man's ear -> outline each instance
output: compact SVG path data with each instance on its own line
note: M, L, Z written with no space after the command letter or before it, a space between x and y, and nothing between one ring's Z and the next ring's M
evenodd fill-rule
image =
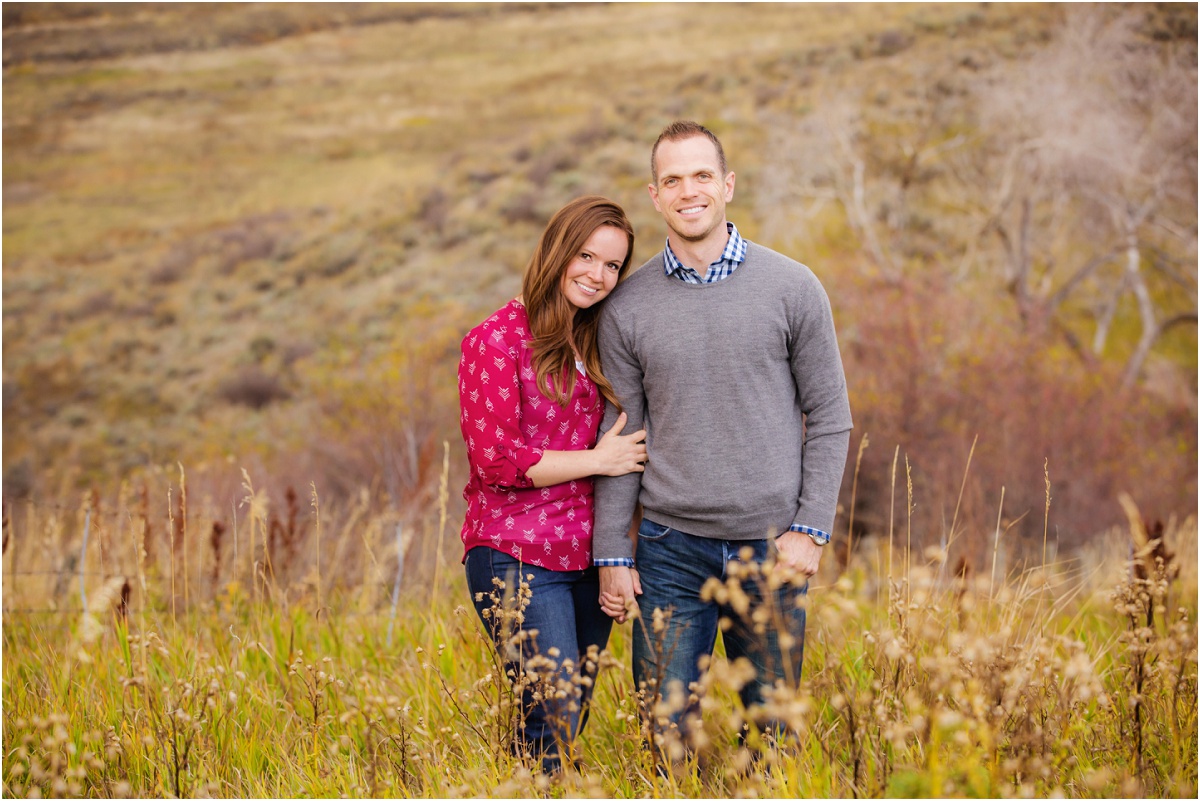
M732 201L734 195L735 181L736 176L734 172L730 171L725 175L725 203Z
M652 183L647 185L647 188L655 209L661 213L661 210L659 206L657 188L655 184Z

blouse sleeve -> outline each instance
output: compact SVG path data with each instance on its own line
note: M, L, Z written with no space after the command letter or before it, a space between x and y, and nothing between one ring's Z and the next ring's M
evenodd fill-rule
M526 488L534 486L526 471L541 460L544 450L526 443L522 428L521 396L519 371L521 362L505 348L503 341L494 345L486 341L484 333L475 333L464 339L459 367L460 423L471 469L483 483L502 488Z

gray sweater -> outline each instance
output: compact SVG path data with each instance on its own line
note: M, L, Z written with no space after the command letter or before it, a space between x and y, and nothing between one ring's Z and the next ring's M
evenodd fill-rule
M628 416L625 432L647 428L649 461L645 472L595 479L596 525L592 551L595 559L632 557L632 544L626 535L638 499L647 519L697 536L730 540L752 540L786 532L794 522L831 533L852 425L845 380L828 297L811 269L764 247L748 242L746 260L727 278L712 284L688 284L665 274L661 252L617 287L602 309L599 337L603 368ZM618 412L610 404L600 429L608 431Z

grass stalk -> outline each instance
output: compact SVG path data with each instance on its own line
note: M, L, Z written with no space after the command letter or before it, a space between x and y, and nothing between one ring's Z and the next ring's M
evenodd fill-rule
M912 535L912 516L914 508L912 478L911 467L906 453L906 506L907 512L906 531L907 535L905 561L906 600L911 603L912 580L911 569Z
M233 551L233 570L236 571L239 563L238 553L239 549L237 510L237 504L230 502L233 536L233 542L234 546Z
M847 567L850 565L853 554L854 534L854 521L856 506L858 482L863 454L869 443L868 435L864 433L857 451L852 483L852 491L849 516L847 539L847 550L845 563Z
M894 515L895 487L899 450L899 445L896 446L891 471L891 492L889 508L888 543L888 568L887 573L889 580L893 577L894 531Z
M134 559L139 583L140 597L139 609L140 631L143 638L148 631L146 624L146 608L148 604L148 592L146 578L146 569L145 526L138 527L134 526L131 518L130 523L134 549ZM143 639L139 651L141 672L143 676L147 675L147 650Z
M1044 571L1047 563L1048 523L1051 500L1051 485L1048 468L1048 456L1044 463L1045 497L1045 507L1042 552L1042 566Z
M91 524L91 508L85 510L85 520L79 564L79 584L81 600L81 608L85 610L88 609L86 591L86 583L85 579L86 575L87 549Z
M435 601L440 590L444 559L444 535L447 518L447 511L449 495L449 441L443 441L444 448L442 468L440 476L438 496L439 514L439 519L436 551L435 574L433 590Z
M995 576L996 572L999 540L1000 538L1003 508L1005 491L1005 487L1002 487L994 537L991 571L991 578L989 588L989 601L994 599Z
M182 463L178 463L180 472L179 521L180 529L178 539L183 555L183 573L184 607L190 608L188 549L187 524L187 483Z
M317 615L323 608L322 597L321 574L321 519L319 501L316 485L310 482L311 492L311 501L315 522L316 550L316 581Z
M171 590L171 605L172 627L174 632L177 622L176 597L176 566L175 525L172 495L172 489L169 485L167 489L168 511L168 528L170 540L170 568Z
M960 511L970 469L971 463L976 446L978 442L978 435L976 435L969 451L959 491L946 545L947 555L948 562L948 553L957 536L956 526Z

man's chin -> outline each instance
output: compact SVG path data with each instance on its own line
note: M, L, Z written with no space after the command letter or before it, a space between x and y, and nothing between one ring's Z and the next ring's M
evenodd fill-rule
M687 242L701 242L708 238L712 233L714 229L709 228L698 231L694 229L690 231L680 230L676 228L672 228L672 233L676 235L680 240Z

